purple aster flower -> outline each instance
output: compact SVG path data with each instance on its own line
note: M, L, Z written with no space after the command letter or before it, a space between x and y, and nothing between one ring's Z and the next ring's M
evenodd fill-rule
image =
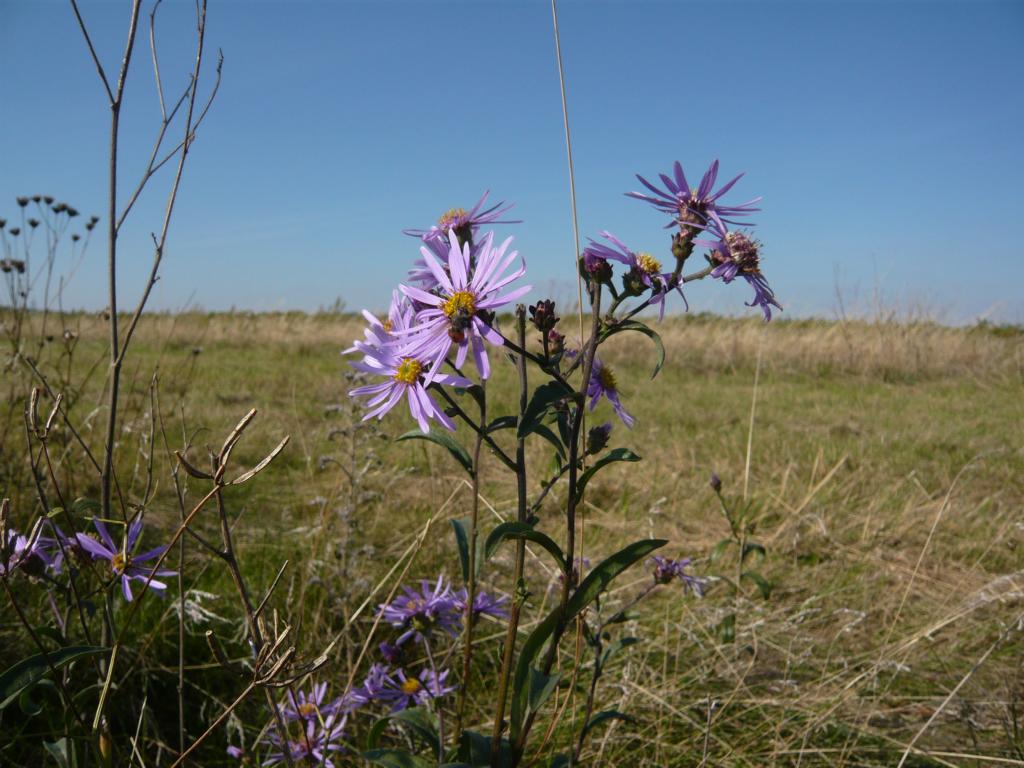
M427 230L410 229L402 231L408 235L418 237L425 241L438 240L445 244L449 231L454 231L462 243L471 242L478 229L485 225L522 223L518 220L501 220L502 216L514 206L514 204L505 205L503 201L485 209L484 204L489 194L488 189L471 209L453 208L445 212L439 219L436 225Z
M782 309L760 269L760 242L743 232L731 232L724 228L714 227L711 231L720 239L714 241L698 240L694 243L711 249L710 259L717 264L710 274L714 278L720 278L726 285L738 276L743 277L754 290L753 301L745 302L747 306L757 306L761 308L766 322L771 320L771 306Z
M705 585L703 580L686 572L686 570L691 564L691 558L676 559L657 555L650 558L654 566L653 574L656 584L666 584L675 579L681 580L686 591L692 591L699 597L703 597Z
M659 306L659 319L663 319L665 310L665 299L669 291L670 282L673 277L672 273L661 273L661 263L650 254L642 252L634 252L609 232L602 230L601 235L613 243L618 250L606 246L591 239L586 251L596 257L618 261L628 266L629 270L624 280L627 290L637 295L645 289L650 289L652 293L651 304ZM688 308L681 286L677 284L675 288Z
M341 709L343 699L339 698L325 704L324 699L327 689L327 683L314 684L310 693L301 690L296 693L290 690L287 692L286 703L278 707L285 721L290 722L301 720L313 720L318 722L322 719L335 714Z
M718 202L744 174L738 175L718 190L713 191L717 178L719 162L716 158L695 189L690 187L679 161L673 165L674 178L664 174L659 175L667 190L659 189L638 174L637 179L649 190L654 193L655 197L636 192L627 192L628 196L648 202L657 208L673 215L674 221L667 226L679 225L684 232L692 233L705 228L709 222L739 224L750 214L759 210L755 205L761 200L760 196L740 205L726 206Z
M360 706L379 699L384 691L389 685L393 685L388 668L385 664L377 663L372 665L362 685L352 691L352 700Z
M132 601L134 597L129 583L133 580L145 583L153 576L169 576L176 575L176 571L164 570L151 570L138 564L158 558L168 548L164 546L158 547L138 555L133 554L142 529L141 516L137 516L129 525L126 537L120 547L115 544L104 523L98 517L92 520L100 537L99 541L85 534L75 534L81 547L92 555L93 559L105 559L109 561L112 572L121 580L123 594L126 600ZM166 590L167 584L154 579L149 582L151 588L159 594Z
M395 676L386 678L385 684L376 697L380 701L390 705L390 711L393 713L409 707L426 705L430 700L442 697L454 691L456 687L444 685L449 673L445 670L436 675L432 669L424 668L417 677L407 676L403 670L397 670Z
M477 591L474 596L473 609L474 622L480 615L486 615L499 620L509 617L508 611L505 606L508 601L507 597L502 596L494 597L483 591ZM456 604L460 613L464 615L466 607L466 602L469 592L464 588L455 593Z
M449 586L444 583L444 576L440 576L433 586L426 580L421 581L420 591L417 592L403 585L404 595L396 597L392 602L380 605L379 610L385 621L403 630L395 644L401 645L411 638L425 641L434 630L440 630L455 636L461 628L459 602Z
M603 363L599 358L595 356L587 391L587 395L590 399L589 410L593 411L602 396L607 397L613 408L624 424L630 429L634 424L636 420L625 410L620 401L616 378L611 368Z
M53 567L53 558L46 550L44 541L40 535L42 528L42 520L38 520L27 537L10 528L5 530L5 540L0 541L0 577L5 577L20 569L31 572L35 566Z
M261 765L269 766L287 762L286 753L293 763L321 766L325 768L335 768L330 756L345 749L341 744L347 717L343 716L330 715L319 724L316 720L303 720L301 733L298 739L283 738L275 731L270 734L268 741L275 749Z
M529 285L501 294L502 289L525 274L525 262L508 276L504 274L517 257L518 251L507 252L512 239L508 238L498 247L493 246L493 233L489 231L471 257L471 248L468 243L461 246L453 229L449 234L449 247L445 269L428 248L421 248L424 259L439 284L436 291L431 293L412 286L401 285L400 290L413 301L425 306L416 316L416 326L398 335L406 335L406 342L401 347L401 354L433 361L425 380L428 384L437 377L440 365L445 359L454 343L457 347L455 366L461 369L471 346L475 363L481 379L489 378L490 368L483 339L498 347L504 346L504 338L492 327L494 310L512 303L532 289Z
M467 387L472 383L463 377L429 371L426 357L411 352L398 351L396 334L408 330L412 321L412 307L395 291L386 325L369 312L363 311L370 324L365 333L366 341L356 341L347 351L362 352L362 359L351 363L357 371L385 377L385 382L358 387L349 391L351 397L368 397L367 406L370 410L362 419L382 418L405 396L409 404L409 411L425 433L430 431L430 419L434 420L446 429L455 431L455 424L437 404L426 390L430 381L460 387Z

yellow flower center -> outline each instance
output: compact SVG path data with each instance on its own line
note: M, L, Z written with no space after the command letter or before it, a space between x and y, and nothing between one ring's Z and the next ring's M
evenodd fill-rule
M458 223L460 219L467 215L467 211L463 208L452 208L445 212L438 220L438 226L443 230L447 230Z
M399 365L393 378L398 382L411 385L417 381L422 371L422 364L417 360L413 358L405 358Z
M401 685L401 689L404 694L412 696L419 692L423 688L419 680L415 678L407 678Z
M471 292L467 291L457 291L443 303L442 310L449 319L459 313L464 313L467 315L474 315L476 311L475 295Z
M613 372L608 366L603 366L598 375L600 383L605 390L613 390L617 391L617 383Z
M385 319L382 323L383 329L388 332L391 332L393 328L393 325L390 319Z
M661 269L661 263L650 254L648 253L637 253L637 265L641 271L647 274L652 274L659 273Z
M316 704L312 702L305 702L298 706L297 709L298 714L304 718L312 718L318 711Z
M114 555L111 561L112 567L116 574L121 574L131 565L132 561L131 555L129 554L119 552Z

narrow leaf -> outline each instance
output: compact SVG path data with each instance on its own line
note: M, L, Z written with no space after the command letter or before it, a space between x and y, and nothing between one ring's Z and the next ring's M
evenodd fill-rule
M741 573L741 579L748 579L754 583L761 595L763 599L768 600L771 594L773 586L769 581L759 574L751 571Z
M651 379L655 378L663 367L666 356L665 349L661 338L659 334L645 324L635 320L625 320L609 327L602 333L602 341L617 333L628 331L632 331L641 333L650 338L656 348L657 356L657 360Z
M570 621L605 590L613 579L636 562L667 543L665 539L650 539L635 542L607 558L589 573L570 598L565 621Z
M539 710L550 697L554 690L560 678L560 674L546 675L533 667L530 671L530 689L528 698L530 710L535 712Z
M387 749L375 749L364 751L361 755L366 761L388 768L432 768L436 763L401 750Z
M603 723L613 720L620 720L632 723L637 721L631 716L616 710L605 710L594 715L586 725L583 732L585 735L593 728Z
M0 675L0 710L4 709L20 696L21 692L43 678L50 670L51 666L57 669L79 658L106 653L109 649L93 646L73 646L49 652L45 658L41 653L19 661Z
M536 427L540 425L547 410L551 405L573 393L560 382L552 381L539 386L533 393L521 418L517 431L517 438L523 438L535 431Z
M608 452L599 459L582 474L577 482L577 499L581 498L585 487L590 480L603 468L613 463L620 462L636 462L641 460L641 457L627 448L619 447Z
M472 476L472 461L467 451L451 436L447 432L433 431L426 433L416 430L412 430L398 437L396 441L417 439L429 441L444 447L468 473Z
M456 540L463 580L465 584L469 579L469 530L471 523L470 518L462 518L460 519L453 519L450 521Z
M503 541L507 539L524 539L536 543L549 552L556 561L558 569L564 572L566 565L565 557L559 545L545 534L532 528L527 524L513 521L500 524L494 528L487 538L484 550L485 559L490 559Z

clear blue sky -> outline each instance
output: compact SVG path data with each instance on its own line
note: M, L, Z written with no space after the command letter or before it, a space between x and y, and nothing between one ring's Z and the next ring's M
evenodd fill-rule
M849 307L866 309L876 293L905 309L923 306L951 323L978 318L1024 323L1024 147L1024 2L563 2L560 11L583 234L609 229L639 250L663 251L668 242L661 215L621 193L638 188L633 173L656 176L678 158L693 176L718 156L725 174L748 171L730 200L765 196L756 231L765 244L765 270L789 316L833 315L837 285ZM471 205L485 188L511 202L525 223L512 229L538 291L571 296L573 251L559 92L548 2L251 2L211 0L208 24L211 65L219 46L225 55L223 85L186 170L155 308L177 308L191 296L203 308L314 309L340 296L350 308L382 307L418 250L401 229L430 225L446 207ZM0 216L12 218L16 194L50 193L88 213L104 213L108 109L67 2L0 0ZM141 36L126 99L122 185L126 188L147 156L158 113L145 37ZM159 226L165 173L138 207L123 239L122 292L134 299L150 259L149 232ZM158 41L168 90L184 84L190 65L190 1L165 0ZM83 13L109 70L120 60L129 3L82 1ZM86 265L65 296L73 307L104 307L103 240L94 240ZM688 291L694 309L746 311L747 287L713 284Z

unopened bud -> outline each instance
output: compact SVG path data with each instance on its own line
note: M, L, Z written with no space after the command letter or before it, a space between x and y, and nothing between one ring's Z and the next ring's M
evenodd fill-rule
M710 478L709 483L711 487L716 493L720 493L722 488L722 481L716 473L712 472Z
M609 421L601 425L589 429L586 444L586 451L587 455L595 455L605 448L608 443L612 429L612 425Z

